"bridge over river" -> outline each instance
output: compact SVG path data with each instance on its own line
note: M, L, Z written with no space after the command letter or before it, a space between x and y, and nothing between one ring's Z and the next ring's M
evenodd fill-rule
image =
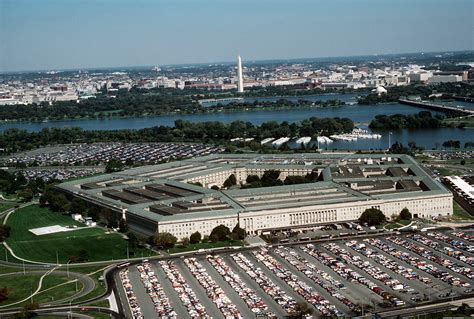
M474 110L447 105L431 103L432 102L419 101L404 99L399 99L399 103L417 107L450 114L462 116L474 116Z

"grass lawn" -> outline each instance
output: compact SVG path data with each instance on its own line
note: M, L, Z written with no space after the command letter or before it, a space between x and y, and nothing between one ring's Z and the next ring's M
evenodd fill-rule
M435 169L438 170L439 174L443 176L461 175L465 174L466 173L462 170L458 170L449 168L444 168L440 167Z
M98 271L100 272L94 273L95 274L88 276L95 281L95 288L90 292L86 295L76 299L75 298L73 302L82 302L99 296L106 292L106 287L104 282L98 280L103 275L103 271Z
M384 226L386 227L383 228L390 229L395 229L401 227L398 223L390 223Z
M443 123L446 125L452 125L457 126L461 124L462 123L468 128L474 128L474 118L470 117L463 117L461 118L448 118L443 120Z
M20 274L18 275L0 276L0 287L6 286L9 290L9 298L1 303L0 301L0 306L10 304L22 300L30 295L32 291L36 291L41 274ZM76 293L76 288L75 283L65 285L48 290L46 290L68 281L70 280L65 276L57 276L53 273L45 277L43 280L41 291L32 298L35 303L42 303L51 302L53 296L54 300L63 299ZM79 292L82 287L82 283L78 282L78 287ZM30 298L29 300L24 303L30 303ZM16 307L20 305L15 305Z
M462 219L470 219L470 220L474 219L474 216L473 216L468 213L455 201L453 201L453 215L455 218Z
M404 226L405 226L411 223L411 220L399 220L398 223Z
M3 264L0 268L0 274L13 273L18 272L22 272L23 270L23 268L19 267L3 266Z
M109 314L105 313L103 313L95 311L82 311L79 313L86 315L87 315L95 319L109 319L111 318Z
M102 299L104 300L100 300L90 304L87 306L107 307L106 308L110 307L109 301L106 299Z
M63 282L70 281L64 276L64 280L55 284L56 285L50 285L50 287L47 287L40 292L34 296L34 302L41 304L44 303L49 303L54 301L58 301L69 297L74 295L81 291L83 286L81 282L77 282L77 292L76 289L76 282L68 283L57 287L53 287ZM47 288L52 288L47 290Z
M17 302L29 296L38 286L39 280L42 275L34 275L2 276L0 278L0 287L7 287L9 291L8 299L0 302L0 306L2 306Z
M58 256L60 263L66 263L71 255L77 258L80 254L82 249L87 251L89 261L99 261L117 259L123 259L127 257L127 242L120 234L114 233L107 234L102 228L89 228L80 223L75 221L70 216L65 216L60 213L53 212L46 208L42 208L36 205L32 205L21 209L10 215L7 223L11 228L11 234L7 242L17 256L31 260L50 263L56 263L56 256ZM38 236L29 231L29 229L53 225L70 226L76 225L79 229L71 231ZM148 256L151 252L137 249L134 254ZM133 256L131 252L130 257Z
M173 248L169 249L169 254L178 253L192 251L196 251L200 249L204 249L217 248L232 246L242 246L242 241L238 241L230 242L225 241L221 242L214 242L216 243L211 242L194 244L188 244L190 245L184 247L179 244L179 243Z
M5 201L0 201L0 212L2 212L15 206L16 204L17 206L17 202Z
M411 220L399 220L395 222L391 222L384 225L384 228L389 229L396 229L407 225L411 223Z
M22 261L17 259L7 250L5 248L3 245L0 245L0 260L3 261L14 262L20 264L22 264ZM25 264L27 264L26 262Z

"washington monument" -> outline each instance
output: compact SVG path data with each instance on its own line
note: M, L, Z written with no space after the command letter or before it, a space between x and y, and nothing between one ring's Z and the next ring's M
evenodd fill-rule
M238 93L243 93L243 84L242 67L241 59L240 54L237 59L237 68L238 86Z

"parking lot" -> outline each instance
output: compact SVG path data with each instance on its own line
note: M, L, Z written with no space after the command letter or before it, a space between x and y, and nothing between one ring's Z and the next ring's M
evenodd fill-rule
M137 318L169 317L174 318L198 317L209 318L250 318L261 317L280 318L295 310L297 303L305 301L312 309L314 317L347 317L399 307L414 306L421 301L435 301L457 297L471 293L473 278L472 272L474 239L474 231L419 232L414 234L396 234L376 237L325 241L321 243L259 248L251 251L233 252L212 255L181 258L164 261L147 261L121 270L117 282L124 307L130 317Z
M22 153L15 154L1 160L4 166L15 166L19 164L24 164L28 166L56 166L91 165L104 164L113 159L119 160L124 163L128 161L149 164L154 164L171 159L181 159L207 155L222 152L224 148L199 144L173 143L96 143L92 144L82 144L60 145L52 147L46 147Z

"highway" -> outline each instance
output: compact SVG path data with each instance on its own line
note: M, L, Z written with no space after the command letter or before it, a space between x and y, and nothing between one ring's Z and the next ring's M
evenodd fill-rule
M431 110L450 113L461 114L470 116L474 116L474 110L467 109L465 108L459 108L447 105L431 103L429 102L419 101L404 99L399 99L399 103L403 104Z

